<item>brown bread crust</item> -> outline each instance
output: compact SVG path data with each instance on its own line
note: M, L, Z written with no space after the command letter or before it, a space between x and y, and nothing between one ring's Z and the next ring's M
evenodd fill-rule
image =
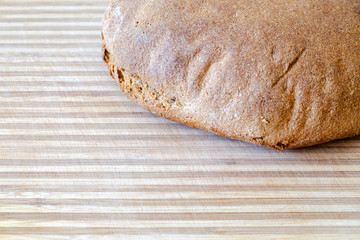
M160 116L217 134L228 137L271 147L280 151L317 144L360 134L360 0L340 1L336 0L330 1L296 0L292 1L266 0L261 1L179 0L175 1L113 0L106 12L103 21L103 39L104 59L108 66L111 74L118 81L123 92L142 107Z

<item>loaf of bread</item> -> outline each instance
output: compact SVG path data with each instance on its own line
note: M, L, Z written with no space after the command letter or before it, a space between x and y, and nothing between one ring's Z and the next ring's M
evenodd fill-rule
M360 134L360 0L259 0L255 1L239 0L113 0L104 15L102 31L104 58L112 75L119 83L121 90L130 98L144 108L156 114L181 123L227 137L267 146L281 151L301 147L313 145Z

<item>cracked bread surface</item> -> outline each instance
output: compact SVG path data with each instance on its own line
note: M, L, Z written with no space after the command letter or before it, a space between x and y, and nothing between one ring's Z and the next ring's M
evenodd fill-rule
M113 0L105 13L103 20L103 39L104 59L112 76L119 81L120 88L127 96L146 109L160 116L227 137L267 146L281 151L288 149L313 145L360 134L360 1L315 1L311 0L289 1L230 1L208 0L178 1Z

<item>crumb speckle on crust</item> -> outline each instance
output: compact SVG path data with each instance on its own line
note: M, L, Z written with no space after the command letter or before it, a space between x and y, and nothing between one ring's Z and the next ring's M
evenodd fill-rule
M172 107L180 107L182 106L175 96L170 98L163 96L156 90L143 81L136 75L128 75L125 73L125 69L120 69L115 65L111 59L108 51L104 48L104 55L103 60L108 64L109 68L110 74L113 78L117 79L120 86L124 93L128 94L128 96L136 100L137 99L152 104L162 110L168 110Z

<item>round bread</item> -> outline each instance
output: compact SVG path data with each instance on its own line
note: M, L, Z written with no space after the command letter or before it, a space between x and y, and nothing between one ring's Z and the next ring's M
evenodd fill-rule
M104 59L113 77L118 80L121 90L139 105L157 115L220 135L267 146L281 151L287 149L308 146L360 134L360 0L259 0L255 1L239 0L113 0L105 13L103 20L103 39Z

